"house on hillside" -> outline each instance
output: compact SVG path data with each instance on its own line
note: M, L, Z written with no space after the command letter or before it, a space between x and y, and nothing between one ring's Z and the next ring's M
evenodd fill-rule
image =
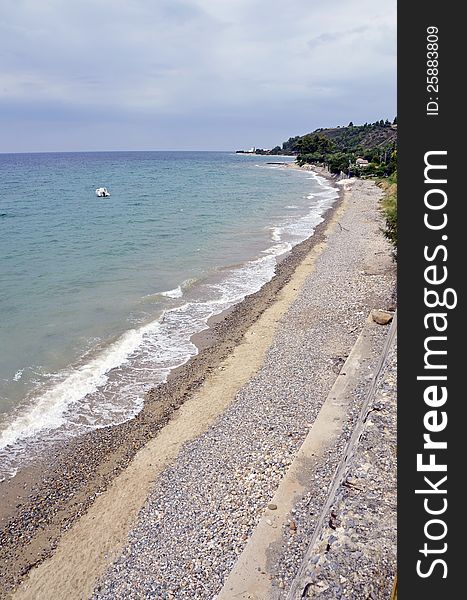
M357 158L356 161L356 166L364 168L369 166L369 164L370 164L368 160L361 158Z

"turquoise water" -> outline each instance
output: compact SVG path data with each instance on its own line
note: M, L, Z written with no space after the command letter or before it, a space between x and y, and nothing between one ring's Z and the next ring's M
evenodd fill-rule
M141 409L145 392L197 352L189 337L206 327L206 320L260 287L273 276L276 258L310 235L337 194L313 174L269 165L271 158L212 152L116 152L0 155L0 339L0 477L12 474L38 438L52 439L127 420ZM111 198L96 198L95 187L105 186L111 191Z

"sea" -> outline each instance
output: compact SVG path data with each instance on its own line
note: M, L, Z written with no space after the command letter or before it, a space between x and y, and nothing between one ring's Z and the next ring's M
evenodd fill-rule
M37 456L45 445L98 428L124 422L141 411L146 392L198 352L191 336L207 328L208 320L258 290L273 277L278 258L312 234L338 195L322 177L272 162L293 162L294 158L248 155L225 152L95 152L71 153L0 154L0 480L13 477L19 469ZM96 197L95 188L106 186L112 195L107 198Z

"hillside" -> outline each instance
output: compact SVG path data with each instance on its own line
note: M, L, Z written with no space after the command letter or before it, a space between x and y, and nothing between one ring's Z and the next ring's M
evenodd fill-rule
M326 129L322 128L301 136L292 137L284 143L270 151L271 154L295 154L299 163L316 163L325 164L334 173L378 175L386 176L391 174L396 168L397 124L381 120L374 123L367 123L355 126L351 123L347 126Z

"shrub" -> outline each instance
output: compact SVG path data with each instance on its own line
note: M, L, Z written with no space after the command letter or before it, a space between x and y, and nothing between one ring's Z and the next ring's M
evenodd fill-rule
M383 189L385 193L381 203L383 213L385 217L386 225L384 232L385 235L396 249L397 245L397 171L387 178L379 181L379 185Z

